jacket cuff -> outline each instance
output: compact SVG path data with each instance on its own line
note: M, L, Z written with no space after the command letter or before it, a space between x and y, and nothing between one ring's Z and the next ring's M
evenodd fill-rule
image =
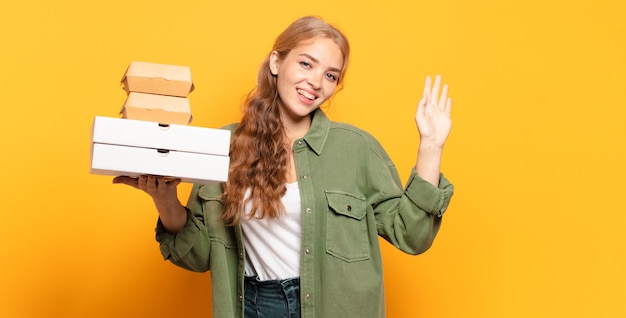
M188 254L199 236L200 229L202 226L201 222L196 219L192 214L189 209L185 207L187 214L187 220L183 228L176 235L168 233L162 223L159 217L155 231L156 233L156 239L160 244L160 250L162 255L165 260L169 260L176 261Z
M428 213L440 217L444 214L449 204L451 198L454 192L454 186L440 173L439 187L435 187L430 183L419 176L416 172L415 168L413 168L406 186L405 191L408 198L416 205Z

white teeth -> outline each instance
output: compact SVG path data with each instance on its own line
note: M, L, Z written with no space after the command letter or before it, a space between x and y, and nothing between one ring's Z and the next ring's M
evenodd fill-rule
M298 93L303 96L307 98L307 99L314 100L316 97L313 95L303 90L299 90L301 89L297 90Z

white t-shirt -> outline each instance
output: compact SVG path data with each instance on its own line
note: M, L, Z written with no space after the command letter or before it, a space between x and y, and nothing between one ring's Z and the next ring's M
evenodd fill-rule
M297 181L286 184L287 190L281 200L286 210L286 214L273 218L266 217L262 219L243 217L241 223L246 254L245 275L250 276L257 275L260 280L271 280L291 278L300 276L301 227L301 200ZM250 215L250 203L246 208L246 215ZM249 189L244 197L249 197Z

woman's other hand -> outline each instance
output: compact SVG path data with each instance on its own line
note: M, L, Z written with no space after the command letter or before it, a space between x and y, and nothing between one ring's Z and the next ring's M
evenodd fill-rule
M117 184L125 184L143 191L156 200L165 200L173 198L177 198L177 187L181 180L182 179L168 177L149 175L142 175L138 177L118 176L113 179L112 183Z
M451 98L447 96L448 92L448 85L444 84L441 90L441 95L439 96L441 84L441 76L437 75L433 84L430 76L426 77L423 96L418 105L417 110L415 115L415 119L420 136L420 144L442 149L451 129L451 118L450 116L452 103Z

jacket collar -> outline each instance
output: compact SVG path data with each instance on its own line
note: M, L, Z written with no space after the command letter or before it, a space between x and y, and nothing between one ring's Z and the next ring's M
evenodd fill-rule
M319 108L312 113L312 121L311 126L307 134L303 138L308 145L317 155L321 154L329 134L330 126L330 121L323 111Z

